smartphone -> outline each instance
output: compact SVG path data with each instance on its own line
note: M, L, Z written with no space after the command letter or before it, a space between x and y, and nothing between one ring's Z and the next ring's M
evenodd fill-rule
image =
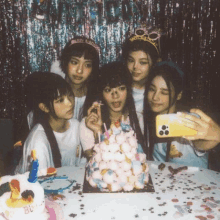
M191 128L187 127L182 123L181 122L182 117L181 119L177 114L164 114L160 115L157 115L156 118L156 133L157 137L161 138L172 137L191 136L193 136L197 134L197 131ZM200 118L200 116L196 114L188 113Z

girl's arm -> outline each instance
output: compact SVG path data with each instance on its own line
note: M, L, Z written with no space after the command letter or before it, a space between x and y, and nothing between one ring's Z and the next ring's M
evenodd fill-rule
M192 141L196 149L200 151L206 151L210 150L214 148L218 145L219 142L214 141L200 140L194 140L196 141Z
M100 104L95 102L88 110L88 114L85 120L86 125L89 129L93 131L95 137L95 139L97 135L102 132L102 126L101 111Z
M80 126L80 141L82 145L86 158L89 159L93 154L93 147L95 144L95 139L97 138L99 133L101 133L102 120L101 119L101 112L100 105L97 105L95 102L88 110L88 116L81 121ZM92 109L96 109L97 113L92 111L94 110Z
M183 123L187 125L186 126L194 129L198 131L197 135L190 137L192 136L183 137L189 140L192 140L195 146L198 150L206 151L211 149L218 145L219 142L220 144L220 126L208 116L205 113L198 109L191 109L190 112L198 114L202 118L198 118L192 115L190 115L186 113L179 113L182 118L188 120L183 120Z
M88 156L87 153L88 152L92 149L95 143L95 139L94 136L93 131L89 129L86 125L85 120L85 119L84 117L80 123L79 131L80 141L86 157Z

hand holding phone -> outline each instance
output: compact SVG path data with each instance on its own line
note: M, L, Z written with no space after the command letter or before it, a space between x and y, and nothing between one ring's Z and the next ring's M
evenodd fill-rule
M163 114L161 115L157 115L156 118L156 133L157 137L161 138L172 137L192 136L196 135L198 131L192 128L186 127L182 121L181 117L177 114ZM199 115L195 115L193 116L200 117ZM190 114L192 113L187 113Z
M198 109L191 109L190 112L192 114L184 113L185 112L178 113L179 115L182 119L185 125L186 126L194 129L198 131L197 135L195 136L185 137L189 140L198 140L217 141L219 144L220 142L220 125L218 124L211 118L202 111ZM192 116L196 114L195 113L200 116L200 118L196 117L194 117Z

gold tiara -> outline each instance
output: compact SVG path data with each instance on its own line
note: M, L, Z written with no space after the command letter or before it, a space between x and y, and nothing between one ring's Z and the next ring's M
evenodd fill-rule
M99 55L100 51L100 48L93 40L85 38L86 39L80 38L76 39L71 40L71 42L70 46L74 44L80 43L84 43L90 45L94 48L95 48L95 49L98 53Z
M159 54L160 54L158 45L159 46L157 42L157 39L158 41L161 35L159 30L153 31L149 31L143 28L138 28L140 29L136 29L135 32L133 36L129 38L129 41L134 42L132 41L140 40L148 42L154 46L158 53Z

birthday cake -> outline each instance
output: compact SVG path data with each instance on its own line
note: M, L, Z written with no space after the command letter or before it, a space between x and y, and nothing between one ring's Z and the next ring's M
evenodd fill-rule
M86 173L85 178L87 182L91 187L96 188L103 192L116 192L123 191L127 192L129 191L143 189L149 180L149 168L146 159L146 154L144 154L142 148L138 142L134 132L129 124L121 123L117 122L111 126L110 130L106 130L105 135L100 138L100 143L96 144L93 149L94 150L94 154L87 164L86 167Z
M45 207L44 190L38 182L32 183L28 182L28 173L25 174L21 175L9 176L5 176L0 179L0 212L5 219L13 220L16 219L28 220L32 219L33 220L37 219L48 220L48 215ZM4 189L8 188L8 190Z
M37 176L42 173L42 172L38 172L38 161L35 157L32 163L32 167L30 172L25 173L12 176L10 175L1 177L0 180L0 220L4 219L11 220L15 220L19 219L26 220L36 220L40 219L42 220L46 220L50 217L46 208L45 207L44 189L37 180L38 180ZM56 168L49 168L45 170L47 173L43 172L44 173L49 175L48 171L52 170L52 172L55 172Z

